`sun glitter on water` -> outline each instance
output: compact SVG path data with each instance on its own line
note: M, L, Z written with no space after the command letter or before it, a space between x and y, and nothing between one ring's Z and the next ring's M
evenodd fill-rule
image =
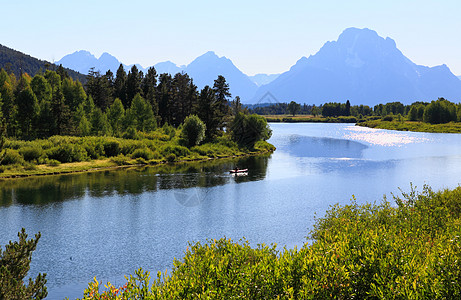
M349 139L359 141L363 141L375 145L383 146L388 147L398 147L402 146L406 144L416 143L420 143L428 140L422 137L416 137L403 132L398 132L380 129L376 129L372 128L357 126L351 126L345 129L350 132L344 135Z

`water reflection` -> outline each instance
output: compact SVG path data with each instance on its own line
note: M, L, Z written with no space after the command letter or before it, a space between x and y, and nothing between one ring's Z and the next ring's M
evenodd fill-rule
M152 167L134 168L87 173L29 178L4 181L0 183L0 206L9 206L14 204L31 205L41 205L73 199L81 199L87 192L90 197L102 197L115 194L122 195L139 195L145 192L174 189L207 188L226 184L234 182L239 183L264 179L266 175L269 156L262 156L258 157L249 157L237 159L231 159L194 163L171 164ZM248 176L231 176L228 171L236 167L250 169Z
M340 139L320 137L314 137L295 135L290 135L287 144L285 144L281 150L286 152L293 156L300 157L316 157L339 158L361 158L363 155L363 151L368 147L361 143L354 141L344 139Z

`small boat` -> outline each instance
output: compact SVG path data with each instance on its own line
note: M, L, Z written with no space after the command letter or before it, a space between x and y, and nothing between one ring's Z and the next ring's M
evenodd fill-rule
M230 170L229 173L234 173L232 174L240 173L244 173L248 172L248 169L232 169L234 170Z

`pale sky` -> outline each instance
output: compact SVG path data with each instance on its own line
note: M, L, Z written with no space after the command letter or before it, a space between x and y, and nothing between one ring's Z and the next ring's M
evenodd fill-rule
M210 50L231 59L238 68L248 75L259 73L280 73L288 70L299 58L316 53L326 41L336 40L342 31L348 27L369 28L376 31L381 37L390 37L395 40L398 48L415 63L430 66L446 64L454 74L461 75L461 0L386 0L333 0L239 1L181 1L177 0L157 1L132 0L128 1L84 0L77 1L33 0L0 0L1 18L0 44L41 59L57 61L67 54L80 50L88 50L98 57L104 52L110 53L126 64L140 63L144 68L159 62L169 60L179 65L188 64L196 57Z

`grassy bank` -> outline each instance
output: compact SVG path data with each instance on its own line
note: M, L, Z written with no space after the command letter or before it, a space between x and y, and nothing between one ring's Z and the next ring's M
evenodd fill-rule
M442 124L431 124L422 122L408 121L393 121L373 120L361 122L356 125L367 127L383 129L405 131L423 132L438 133L461 133L461 123L457 123L453 122Z
M341 299L461 299L461 188L435 192L426 186L420 194L414 191L395 198L393 206L385 200L378 204L358 205L353 199L350 205L332 207L323 218L318 219L309 237L312 243L306 243L301 249L277 250L275 246L258 245L255 249L245 240L235 242L227 239L213 240L206 243L192 243L186 250L183 258L175 261L171 273L159 273L155 281L151 282L149 273L139 269L133 276L127 277L127 284L118 288L108 283L109 291L99 292L101 284L95 279L84 293L86 299L124 299L136 296L145 299Z
M264 141L258 141L252 149L241 147L231 140L229 136L225 135L217 138L213 141L189 148L184 146L176 129L170 129L166 132L160 129L150 133L143 133L139 132L131 138L99 137L84 137L54 136L48 139L28 141L7 140L4 147L4 155L0 167L0 178L10 178L30 176L68 173L140 165L154 165L175 162L205 160L219 158L261 154L276 150L272 145Z
M294 116L290 115L264 115L264 116L268 122L277 122L296 123L300 122L321 123L356 123L358 118L351 116L327 117L316 116L310 115L298 115Z

